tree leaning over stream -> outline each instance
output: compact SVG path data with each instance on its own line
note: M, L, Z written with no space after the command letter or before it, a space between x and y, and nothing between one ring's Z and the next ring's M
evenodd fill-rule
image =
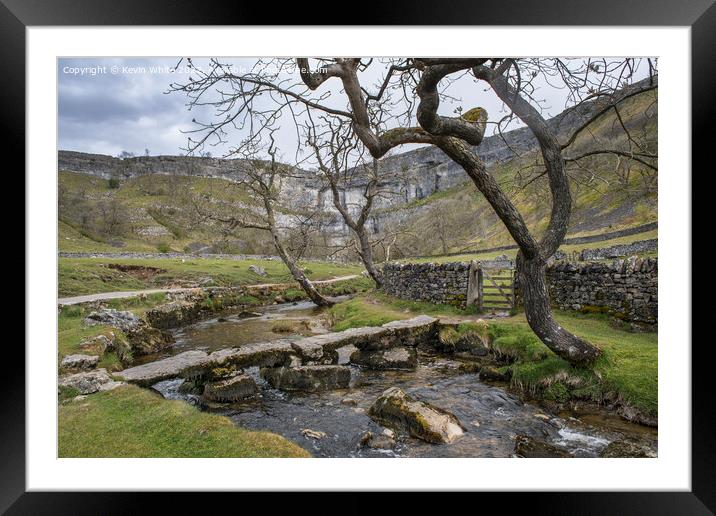
M299 130L311 116L347 122L350 132L344 136L361 144L374 159L379 160L394 148L408 144L434 145L463 169L497 214L518 246L517 272L528 323L545 345L561 357L574 364L588 363L601 355L598 348L564 329L553 318L545 277L547 264L565 238L572 207L567 162L577 162L587 156L569 156L569 147L605 110L614 109L619 116L618 104L624 99L615 93L629 82L635 70L635 59L603 59L569 60L538 58L415 58L370 59L350 58L314 59L312 67L309 58L260 60L248 73L235 73L230 65L213 59L208 70L196 66L192 78L184 84L172 84L171 90L187 93L191 105L211 105L216 108L218 121L199 124L194 131L199 137L189 137L188 151L195 152L207 144L215 145L226 142L227 130L237 129L247 133L242 145L251 145L279 126L279 120L292 119ZM542 162L536 177L547 181L552 200L551 214L546 228L539 238L531 231L512 201L490 173L476 151L483 139L488 121L488 113L481 107L455 111L456 117L437 114L442 100L451 99L449 87L456 79L465 76L492 90L505 105L507 112L496 124L498 132L516 117L531 130L538 143ZM589 99L607 100L607 107L586 120L565 143L561 144L543 116L536 95L540 87L556 87L566 89L568 102L574 104ZM656 155L642 148L628 150L604 149L595 152L616 155L655 167ZM370 90L361 81L365 71L376 64L384 69L383 79ZM337 93L324 86L329 81L338 82L341 90ZM651 78L655 76L656 64L647 59ZM656 88L654 78L642 91ZM322 145L315 141L321 134L313 133L313 145Z

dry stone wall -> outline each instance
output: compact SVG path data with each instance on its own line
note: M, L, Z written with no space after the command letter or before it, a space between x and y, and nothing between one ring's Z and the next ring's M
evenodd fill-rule
M387 263L383 268L385 292L398 298L419 301L425 301L464 307L466 302L470 264L465 262L456 262L443 264L425 263Z
M623 260L616 260L612 263L588 263L580 264L560 262L547 269L548 287L552 304L562 309L567 309L608 313L628 322L650 325L656 325L658 321L658 263L656 259L641 259L633 257Z
M649 326L658 324L658 259L643 259L632 257L610 263L592 262L585 263L557 262L547 268L547 282L552 304L560 309L607 313L630 323ZM470 263L464 262L438 264L432 263L388 263L383 268L384 292L402 299L452 305L462 307L466 306L470 274ZM516 286L519 304L519 285Z

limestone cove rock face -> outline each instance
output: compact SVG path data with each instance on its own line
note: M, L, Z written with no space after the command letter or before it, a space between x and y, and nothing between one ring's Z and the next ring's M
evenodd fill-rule
M381 370L412 370L416 368L418 362L415 348L399 347L374 351L364 351L358 350L350 356L350 362L368 369Z
M254 380L249 376L244 374L240 374L230 378L205 384L203 394L204 398L210 401L225 402L230 402L242 400L253 396L258 392L258 388Z
M266 368L260 370L261 377L268 381L271 386L277 389L289 391L318 392L327 390L348 388L351 376L350 370L347 366L331 365L314 365L310 366Z
M403 431L408 433L412 436L429 442L439 444L452 442L464 433L464 428L455 415L424 402L413 399L398 387L390 387L374 402L369 411L370 417L381 424L391 427L398 431Z

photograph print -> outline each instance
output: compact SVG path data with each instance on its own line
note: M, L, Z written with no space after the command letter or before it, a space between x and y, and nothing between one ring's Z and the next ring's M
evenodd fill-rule
M658 58L649 57L495 57L483 58L375 57L173 57L58 58L58 214L58 457L74 457L539 458L654 458L658 456Z

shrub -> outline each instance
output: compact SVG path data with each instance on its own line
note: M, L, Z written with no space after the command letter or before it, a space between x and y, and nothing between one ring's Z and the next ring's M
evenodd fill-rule
M115 178L110 178L108 181L108 187L111 189L117 189L120 187L120 183L119 179Z

